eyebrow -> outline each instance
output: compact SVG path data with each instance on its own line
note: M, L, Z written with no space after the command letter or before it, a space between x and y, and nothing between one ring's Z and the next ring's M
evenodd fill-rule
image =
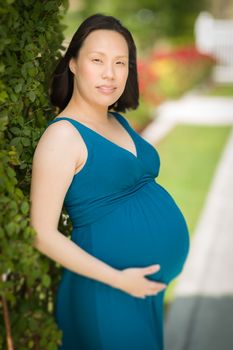
M102 55L104 55L106 54L100 51L93 51L88 53L98 53ZM114 57L118 58L123 57L128 57L128 55L119 55Z

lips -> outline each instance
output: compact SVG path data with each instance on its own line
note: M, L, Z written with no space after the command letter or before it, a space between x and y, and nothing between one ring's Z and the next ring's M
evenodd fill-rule
M97 86L97 87L100 91L105 93L109 93L113 92L116 88L115 86L101 85L102 86Z
M97 88L110 89L111 90L117 88L115 86L105 85L100 85L102 86L97 86Z

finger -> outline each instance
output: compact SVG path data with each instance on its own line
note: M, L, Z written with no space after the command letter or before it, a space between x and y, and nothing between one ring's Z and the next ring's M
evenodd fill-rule
M156 291L165 289L167 286L166 284L162 283L155 283L157 284L150 285L150 289Z
M151 296L156 295L158 294L158 291L149 291L148 290L147 295L151 295L149 296L153 295Z
M149 287L157 289L161 289L162 287L162 289L167 287L168 286L164 283L157 282L153 282L149 284Z
M153 294L156 293L158 293L163 289L159 288L151 288L147 291Z
M148 267L142 269L143 271L143 275L144 275L152 274L160 270L160 265L156 264L158 265L152 265Z

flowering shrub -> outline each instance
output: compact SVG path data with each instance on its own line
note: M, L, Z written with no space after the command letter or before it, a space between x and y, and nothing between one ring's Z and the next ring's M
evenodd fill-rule
M141 95L145 101L150 104L156 105L168 98L177 98L190 89L210 76L215 61L212 57L201 53L195 48L195 47L191 46L167 51L154 51L145 59L138 59L139 87Z

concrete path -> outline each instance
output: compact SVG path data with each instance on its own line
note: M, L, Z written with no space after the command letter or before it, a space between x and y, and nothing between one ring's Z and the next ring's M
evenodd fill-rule
M217 97L201 96L192 92L187 94L179 100L172 101L168 101L160 105L155 111L155 120L145 128L141 134L147 140L152 143L158 142L178 123L187 124L210 125L233 125L233 98L227 97Z
M169 311L165 326L165 350L233 350L233 131L232 131L215 174L203 211L192 240L190 253L182 273L178 279L178 283L175 292L175 300Z
M187 94L181 99L177 101L169 101L162 104L158 109L158 113L160 117L164 120L176 119L177 122L187 123L204 124L233 124L233 98L225 97L202 96Z

